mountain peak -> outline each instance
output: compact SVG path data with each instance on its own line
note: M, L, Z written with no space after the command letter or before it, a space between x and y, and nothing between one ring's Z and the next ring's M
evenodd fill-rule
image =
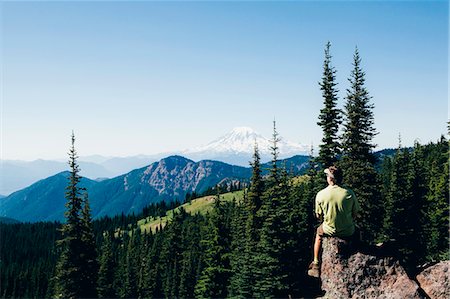
M207 145L188 150L183 153L189 157L198 157L214 159L223 159L224 156L229 157L239 155L245 155L246 163L250 159L252 154L253 154L255 142L257 143L260 152L262 156L266 156L270 155L270 148L272 144L271 140L258 133L253 129L249 127L241 126L243 127L236 127L221 137L211 142ZM288 141L282 139L279 143L280 155L283 157L307 153L308 147Z
M246 135L256 134L256 133L252 128L243 126L241 127L237 127L233 128L229 134L233 134Z

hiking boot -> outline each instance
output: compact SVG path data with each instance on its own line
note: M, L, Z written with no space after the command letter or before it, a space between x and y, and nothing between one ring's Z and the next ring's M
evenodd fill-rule
M320 265L317 263L311 262L310 266L309 264L308 275L310 276L318 278L320 277Z

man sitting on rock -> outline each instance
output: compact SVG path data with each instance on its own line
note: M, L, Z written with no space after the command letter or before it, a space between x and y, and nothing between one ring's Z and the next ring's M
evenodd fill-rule
M315 277L319 277L319 272L320 268L319 259L322 237L325 236L346 238L350 237L354 234L355 230L354 220L359 212L359 205L353 191L349 189L340 186L343 176L342 170L334 166L332 166L324 170L327 176L328 186L317 193L315 201L315 209L316 217L323 220L322 224L317 228L314 246L314 261L309 265L308 275Z

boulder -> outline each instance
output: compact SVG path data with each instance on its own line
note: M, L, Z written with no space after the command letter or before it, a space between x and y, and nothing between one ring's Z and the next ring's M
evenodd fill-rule
M322 248L323 248L320 279L321 277L322 288L325 292L324 298L423 298L421 292L417 283L409 278L402 266L395 259L388 257L377 257L373 255L351 252L347 241L337 238L324 238Z
M432 299L443 298L450 298L450 281L449 276L450 274L449 269L450 261L443 261L432 266L427 268L418 274L416 278L424 292Z

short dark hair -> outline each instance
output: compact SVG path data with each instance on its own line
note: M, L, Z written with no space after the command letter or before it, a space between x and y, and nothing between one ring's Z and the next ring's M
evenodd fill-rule
M343 179L343 173L341 169L339 167L335 166L331 166L329 168L328 166L328 171L327 173L331 174L329 175L336 184L341 184Z

